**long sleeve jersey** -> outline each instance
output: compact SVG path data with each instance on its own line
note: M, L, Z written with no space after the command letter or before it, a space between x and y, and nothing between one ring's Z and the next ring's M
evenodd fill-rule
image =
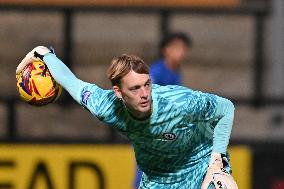
M220 153L226 153L233 123L234 113L234 106L231 101L216 95L193 90L189 88L175 85L161 86L154 84L152 86L152 115L145 120L137 120L130 115L122 101L117 98L112 90L106 90L101 88L95 84L84 82L77 78L64 63L53 54L50 53L44 56L44 61L47 65L54 79L68 91L72 97L93 115L110 126L113 127L129 138L133 145L138 165L148 178L160 183L169 183L178 182L194 174L201 179L206 172L210 155L212 151ZM193 175L192 181L194 184L196 178Z

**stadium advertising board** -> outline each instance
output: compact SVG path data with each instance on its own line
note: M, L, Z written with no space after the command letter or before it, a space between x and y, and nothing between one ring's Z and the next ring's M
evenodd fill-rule
M131 181L134 176L135 166L133 153L131 147L124 145L107 146L103 145L56 145L8 144L6 145L0 145L0 149L1 153L0 158L0 188L27 189L61 189L65 188L72 189L86 189L90 188L105 189L124 188L126 189L131 187Z
M0 144L0 188L13 189L86 189L90 188L95 189L131 189L135 173L135 164L133 150L130 145L105 145L83 144ZM239 147L230 148L232 165L234 170L233 173L240 188L245 189L250 189L250 175L242 170L250 170L250 153L247 148Z

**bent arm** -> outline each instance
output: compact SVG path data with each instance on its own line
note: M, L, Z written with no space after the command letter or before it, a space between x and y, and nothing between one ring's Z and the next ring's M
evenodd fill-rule
M215 118L220 119L214 129L213 140L213 152L216 152L226 154L227 149L227 145L228 146L232 128L234 116L234 108L235 110L233 103L229 100L221 97L217 97L217 109L215 114Z
M80 103L82 89L88 84L77 78L65 64L53 54L51 53L47 53L43 58L44 61L56 82L60 84L65 90L67 90L70 95L79 103Z

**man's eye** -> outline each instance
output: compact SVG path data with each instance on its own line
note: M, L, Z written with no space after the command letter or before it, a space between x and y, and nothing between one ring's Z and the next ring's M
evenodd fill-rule
M138 89L138 87L133 87L135 88L130 88L130 91L137 91Z

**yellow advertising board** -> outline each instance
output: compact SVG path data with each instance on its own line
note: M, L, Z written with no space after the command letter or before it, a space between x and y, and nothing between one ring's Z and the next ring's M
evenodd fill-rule
M130 146L128 145L71 145L21 144L6 144L4 145L0 145L0 186L13 189L130 189L131 187L135 171L135 166L134 155Z
M133 150L130 145L106 145L84 144L0 144L0 188L21 189L132 189L132 184L135 174L135 163ZM251 167L251 154L249 149L245 147L232 147L230 149L233 174L237 181L240 189L250 189L250 183L251 177L250 173Z
M236 181L239 189L251 189L252 187L252 173L253 169L252 164L253 158L251 149L249 147L239 145L241 146L233 146L229 148L230 156L230 165L231 163L233 173L232 174Z

